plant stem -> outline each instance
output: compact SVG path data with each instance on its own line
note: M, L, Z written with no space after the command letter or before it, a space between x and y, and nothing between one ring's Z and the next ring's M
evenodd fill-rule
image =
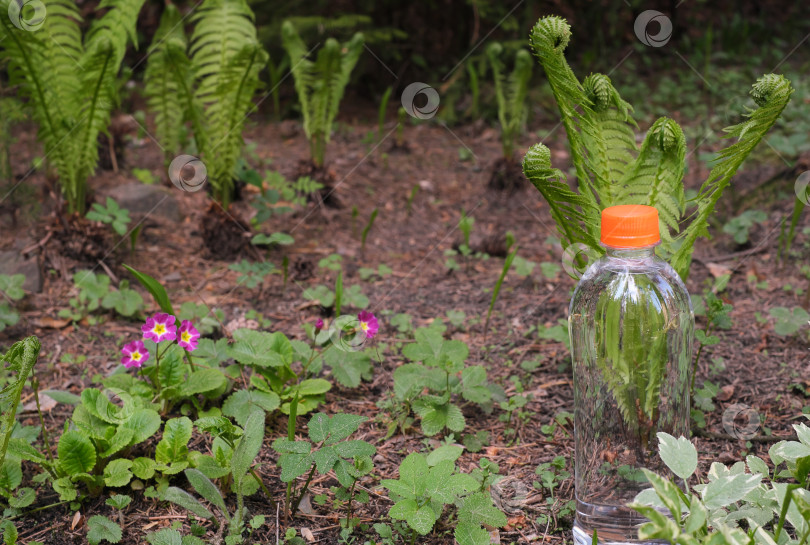
M314 475L316 465L313 463L312 467L305 483L297 497L295 502L291 510L290 514L291 518L295 514L302 499L307 490L310 483Z
M250 467L249 471L253 476L258 483L265 494L270 501L271 505L275 507L275 502L272 497L272 496L261 478L256 472L254 468Z
M355 480L352 484L350 491L350 496L348 508L348 516L346 520L346 528L350 528L352 516L353 498L354 500L355 489L357 481Z
M48 433L44 421L40 404L39 395L39 380L34 376L32 376L31 383L34 394L38 415L42 430L44 443L46 451L46 455L52 466L55 463L52 454ZM57 477L50 468L46 468L53 478Z
M694 398L694 392L695 382L698 366L698 364L704 345L705 344L701 343L696 354L694 363L693 364L693 370L690 389L690 397ZM710 336L712 332L712 324L708 323L706 330L706 337Z
M44 506L39 507L32 510L9 517L5 518L5 520L13 520L27 516L30 514L37 512L68 503L68 501L62 501L55 503Z

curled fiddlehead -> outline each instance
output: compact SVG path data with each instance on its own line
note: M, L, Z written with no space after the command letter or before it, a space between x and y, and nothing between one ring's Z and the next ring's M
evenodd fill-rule
M658 208L663 252L667 255L671 254L672 233L679 232L679 223L684 211L685 202L682 182L685 166L686 143L682 129L674 120L664 117L655 121L648 131L637 158L629 167L625 177L621 181L619 201L624 204L643 204Z
M14 376L10 383L0 391L0 407L2 415L0 419L0 468L3 463L14 426L16 410L20 400L22 390L28 377L31 373L38 357L41 346L37 337L32 336L15 343L0 359L0 366L4 362L8 363L8 370L12 372Z
M621 98L608 76L596 73L585 78L583 85L585 95L592 105L593 132L583 131L583 139L598 181L600 204L605 207L615 204L620 181L624 176L637 151L634 130L637 126L632 117L633 107Z
M768 74L758 79L752 87L750 93L758 107L744 115L748 118L740 123L724 129L728 133L727 137L736 137L737 141L719 152L716 162L707 179L701 187L698 198L698 207L694 218L679 238L680 246L671 259L671 264L683 279L688 275L694 243L698 237L708 236L708 220L714 210L716 204L739 167L777 120L788 103L794 90L789 80L780 75Z

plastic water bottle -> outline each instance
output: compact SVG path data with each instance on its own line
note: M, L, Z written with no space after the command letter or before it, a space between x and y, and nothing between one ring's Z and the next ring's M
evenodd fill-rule
M575 467L576 517L573 532L576 545L591 545L595 530L599 543L638 543L637 528L647 520L627 506L642 489L650 488L640 468L666 474L667 470L657 453L657 432L664 431L676 437L689 434L690 401L689 396L694 318L690 297L681 279L671 266L655 254L655 247L660 241L658 212L654 207L639 205L619 205L602 211L601 242L607 254L589 265L577 285L569 309L569 330L572 353L575 407Z

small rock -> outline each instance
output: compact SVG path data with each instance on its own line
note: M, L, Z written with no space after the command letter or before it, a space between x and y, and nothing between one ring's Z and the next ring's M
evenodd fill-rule
M36 255L29 258L24 257L17 251L0 252L0 274L10 275L17 274L22 274L26 277L23 285L23 289L30 293L38 293L42 291L43 281L42 273Z
M129 210L131 217L143 216L147 214L159 216L174 221L182 220L177 201L169 189L156 185L148 185L136 182L115 186L105 191L102 195L111 197L116 200L120 207Z

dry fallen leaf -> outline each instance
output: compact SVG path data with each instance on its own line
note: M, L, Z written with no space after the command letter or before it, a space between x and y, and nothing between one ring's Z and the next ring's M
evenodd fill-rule
M731 268L717 263L707 263L706 265L712 275L716 278L724 275L731 274L732 270Z
M716 396L717 400L725 402L731 399L734 393L734 386L730 384L722 387Z
M302 527L300 530L301 534L307 542L313 542L315 541L315 537L310 529L306 527Z
M76 512L73 517L71 524L71 530L75 530L78 527L83 523L84 518L80 511L76 511Z
M67 327L70 323L70 319L59 319L48 316L43 316L35 321L35 326L43 328L54 329L61 329Z
M39 396L40 407L42 411L46 412L51 410L58 404L55 400L43 392L39 392L38 398ZM32 401L27 403L22 407L26 411L35 411L37 408L36 401Z

